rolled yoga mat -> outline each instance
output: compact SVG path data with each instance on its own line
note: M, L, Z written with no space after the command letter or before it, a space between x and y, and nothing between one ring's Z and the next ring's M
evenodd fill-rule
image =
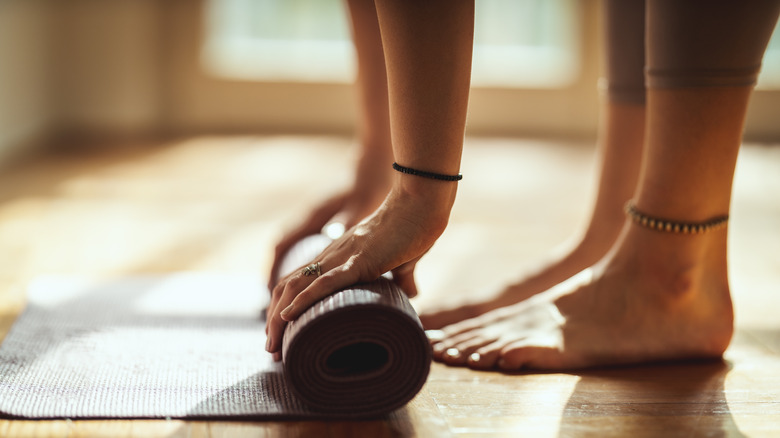
M138 276L99 280L68 277L41 277L28 287L28 304L0 345L0 416L30 418L175 418L244 419L262 420L360 418L378 416L406 403L416 394L428 374L431 355L417 318L402 293L386 280L339 292L309 309L298 321L290 324L285 338L285 364L274 362L265 349L265 323L259 316L269 295L256 275L177 273L155 276ZM312 239L296 247L296 252L312 250Z
M428 375L432 358L431 349L418 317L403 291L391 281L383 277L375 281L343 289L317 302L286 327L282 347L285 378L290 388L313 410L346 417L372 416L387 413L409 402L421 389ZM289 272L308 264L331 240L318 234L302 240L287 254L281 270Z

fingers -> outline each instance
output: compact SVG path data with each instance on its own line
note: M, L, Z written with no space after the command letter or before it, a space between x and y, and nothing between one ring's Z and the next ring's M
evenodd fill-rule
M289 306L281 311L281 318L288 321L295 320L302 312L317 301L334 292L358 282L359 277L354 271L346 266L342 266L326 273L312 282L309 286L297 294Z
M313 209L304 221L291 231L287 232L284 236L274 248L274 257L269 275L268 289L272 291L280 275L280 270L282 263L283 256L288 252L293 245L305 237L313 234L320 233L324 226L336 215L342 210L348 197L346 193L331 197Z
M393 280L404 292L410 298L414 297L418 295L418 291L414 277L414 271L419 257L411 261L400 266L392 271L393 276Z
M302 290L313 280L309 277L306 277L299 271L282 280L275 288L272 295L272 300L268 310L266 322L266 329L267 337L266 350L272 353L280 351L282 335L287 322L281 316L281 312L287 307L294 298L296 291Z
M288 234L283 237L276 246L274 250L274 256L272 265L269 276L268 290L273 290L277 283L280 276L280 271L284 255L288 252L293 245L305 237L314 233L307 228L299 227L299 228Z
M284 284L283 289L269 314L267 325L268 341L266 347L269 352L275 352L280 349L283 333L287 322L292 321L312 305L333 292L358 282L359 276L354 269L349 269L349 263L333 269L314 279L298 274L294 275Z

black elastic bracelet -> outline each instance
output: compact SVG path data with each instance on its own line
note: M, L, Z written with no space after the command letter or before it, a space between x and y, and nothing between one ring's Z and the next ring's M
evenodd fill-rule
M425 171L418 170L402 166L394 162L392 166L394 170L407 174L432 179L446 181L459 181L464 177L460 174L454 175L448 175Z

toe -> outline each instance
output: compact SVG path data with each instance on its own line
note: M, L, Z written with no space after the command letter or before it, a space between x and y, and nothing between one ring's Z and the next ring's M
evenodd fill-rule
M450 338L456 337L472 331L477 330L484 327L484 323L476 318L472 318L459 322L455 324L449 325L441 329L441 331L445 337Z
M470 368L481 370L493 369L495 367L505 343L500 341L497 341L479 348L470 355L467 363Z
M540 346L526 340L509 344L501 350L497 365L500 369L508 371L524 368L547 369L558 369L563 368L559 349L547 346Z
M450 365L462 365L466 364L472 354L478 349L492 342L494 340L486 339L479 337L475 337L467 341L459 343L447 350L442 358L444 362Z
M477 337L477 333L464 333L459 335L445 339L433 345L433 355L435 360L444 361L444 358L449 356L451 358L455 356L448 354L448 351L454 354L454 350L450 351L450 349L459 347L457 346Z
M425 333L429 341L432 345L441 341L446 337L443 331L441 330L436 330L430 329L432 330L425 330Z
M465 320L479 315L478 307L475 305L469 304L465 304L457 308L438 311L420 315L421 322L426 329L440 329L457 322Z
M433 351L433 358L436 360L441 360L441 359L443 355L449 347L444 341L439 341L441 342L437 342L432 345Z
M459 363L463 361L464 356L462 352L456 347L452 347L447 349L441 357L440 360L450 365L454 365Z

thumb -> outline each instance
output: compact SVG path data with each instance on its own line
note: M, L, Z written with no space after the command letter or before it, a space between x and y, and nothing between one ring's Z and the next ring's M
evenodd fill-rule
M416 296L418 292L414 277L414 271L419 258L417 258L402 265L392 270L393 280L403 291L408 297L412 298Z

